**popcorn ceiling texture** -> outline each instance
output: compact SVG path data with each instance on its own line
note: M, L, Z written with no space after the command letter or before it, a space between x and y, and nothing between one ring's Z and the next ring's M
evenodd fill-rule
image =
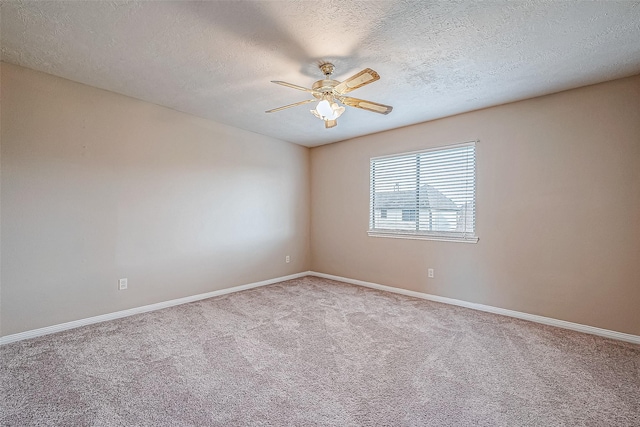
M297 426L640 426L640 347L633 345L505 317L311 277L305 278L104 323L0 347L0 425L6 426Z
M266 135L308 146L323 144L459 113L640 73L640 3L631 1L583 2L424 2L420 1L206 2L2 2L2 60ZM342 80L367 66L379 72L382 80L354 92L354 96L395 106L388 117L352 108L341 118L337 128L325 130L322 123L308 112L309 105L267 115L263 111L309 98L305 93L271 84L269 80L282 80L308 87L321 76L316 64L327 59L336 65L335 79Z

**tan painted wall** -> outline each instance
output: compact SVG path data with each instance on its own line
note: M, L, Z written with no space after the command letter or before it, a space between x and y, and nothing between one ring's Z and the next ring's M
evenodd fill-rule
M640 334L640 186L640 76L498 107L312 149L289 144L62 79L2 63L1 174L1 234L0 331L3 335L289 274L308 269L631 333ZM367 238L369 157L465 141L478 139L478 244ZM129 291L117 291L117 278L129 277ZM428 267L435 268L436 278L426 279ZM283 263L285 254L292 254L292 264Z
M233 128L109 92L7 64L2 64L1 172L2 224L1 334L6 335L45 326L309 270L309 149ZM117 291L117 278L128 277L129 290ZM289 265L283 261L287 253L293 258Z
M311 149L312 270L372 282L580 323L633 334L640 334L640 76L629 78L497 107ZM375 238L367 236L369 200L369 161L371 157L467 141L480 139L477 148L477 244ZM427 279L428 267L435 268L435 279ZM402 105L396 105L392 114L402 114Z

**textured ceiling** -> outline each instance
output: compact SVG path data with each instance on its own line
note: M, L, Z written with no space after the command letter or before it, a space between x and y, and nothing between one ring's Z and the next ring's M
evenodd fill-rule
M1 9L2 60L126 95L269 136L307 146L315 146L486 107L640 73L640 2L551 2L529 1L507 2L343 1L125 2L3 2ZM313 103L266 115L265 110L310 98L306 93L273 84L269 80L281 80L308 87L322 76L316 65L325 59L336 64L335 79L342 80L368 66L379 72L381 79L349 95L395 106L392 113L385 116L349 107L334 129L325 129L322 122L308 112Z

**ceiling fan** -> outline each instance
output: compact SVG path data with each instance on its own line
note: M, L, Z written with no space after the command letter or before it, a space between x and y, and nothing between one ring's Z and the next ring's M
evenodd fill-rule
M320 70L324 73L325 78L314 83L310 89L282 81L271 81L274 83L310 93L316 98L307 100L265 111L271 113L320 100L316 108L310 112L325 122L325 128L331 128L337 126L337 118L345 111L345 107L339 105L338 102L347 106L354 107L386 115L391 112L393 107L365 100L345 96L345 94L380 79L377 72L369 68L363 70L342 82L337 81L330 78L334 70L334 65L327 62L319 65Z

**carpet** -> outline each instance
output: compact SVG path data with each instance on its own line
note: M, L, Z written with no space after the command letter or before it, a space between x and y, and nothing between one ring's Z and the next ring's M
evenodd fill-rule
M307 277L10 344L0 347L0 426L486 426L640 426L640 346L510 318L313 277Z

